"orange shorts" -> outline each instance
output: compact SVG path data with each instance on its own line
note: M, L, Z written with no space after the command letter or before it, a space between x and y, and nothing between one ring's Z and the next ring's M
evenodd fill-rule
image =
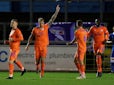
M95 54L99 53L103 53L105 49L105 45L103 44L94 44L93 49L94 47L94 52Z
M87 52L80 51L76 51L75 56L74 54L74 58L76 58L81 61L83 61L85 56L85 53Z
M15 61L16 60L18 55L20 51L21 50L14 50L10 49L10 55L9 60L11 61Z
M35 52L34 50L35 58L38 59L41 57L46 57L47 53L47 46L41 46L43 47L39 46L35 46Z

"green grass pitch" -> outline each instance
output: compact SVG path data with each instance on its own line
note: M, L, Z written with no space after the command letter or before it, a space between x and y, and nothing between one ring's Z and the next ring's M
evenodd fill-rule
M96 73L86 73L86 77L88 78L82 80L78 80L75 78L79 75L78 73L70 72L46 72L44 77L40 79L39 76L39 74L37 74L34 72L28 72L26 73L22 76L20 76L20 72L15 72L14 75L14 79L10 80L5 78L9 77L8 76L8 72L0 72L0 85L113 85L114 83L114 74L104 73L103 72L103 76L100 78L96 78Z

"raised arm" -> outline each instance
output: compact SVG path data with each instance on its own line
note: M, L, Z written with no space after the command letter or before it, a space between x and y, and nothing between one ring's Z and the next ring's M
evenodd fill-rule
M54 14L53 14L51 18L48 22L49 26L53 23L57 16L60 10L60 8L58 4L56 7L56 10Z

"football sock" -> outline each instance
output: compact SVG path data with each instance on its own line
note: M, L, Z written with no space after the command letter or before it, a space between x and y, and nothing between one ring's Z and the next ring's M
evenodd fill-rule
M15 65L10 63L9 66L9 77L13 77L14 66Z
M81 67L79 63L75 63L76 66L80 74L81 74Z
M44 76L44 73L45 63L42 62L41 65L41 76Z
M102 72L102 62L101 55L97 55L96 58L97 56L96 60L97 66L97 72Z

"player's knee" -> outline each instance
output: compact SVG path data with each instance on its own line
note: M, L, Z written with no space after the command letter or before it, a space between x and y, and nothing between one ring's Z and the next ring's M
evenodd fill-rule
M45 63L45 57L42 57L41 59L41 63Z
M36 61L38 62L35 62L36 66L37 65L41 62Z
M35 64L38 65L40 63L40 59L36 59L36 60Z
M15 61L9 60L9 64L13 64L14 62Z
M82 61L80 61L80 65L84 65L84 62Z
M102 57L102 53L99 52L95 55L101 55Z

